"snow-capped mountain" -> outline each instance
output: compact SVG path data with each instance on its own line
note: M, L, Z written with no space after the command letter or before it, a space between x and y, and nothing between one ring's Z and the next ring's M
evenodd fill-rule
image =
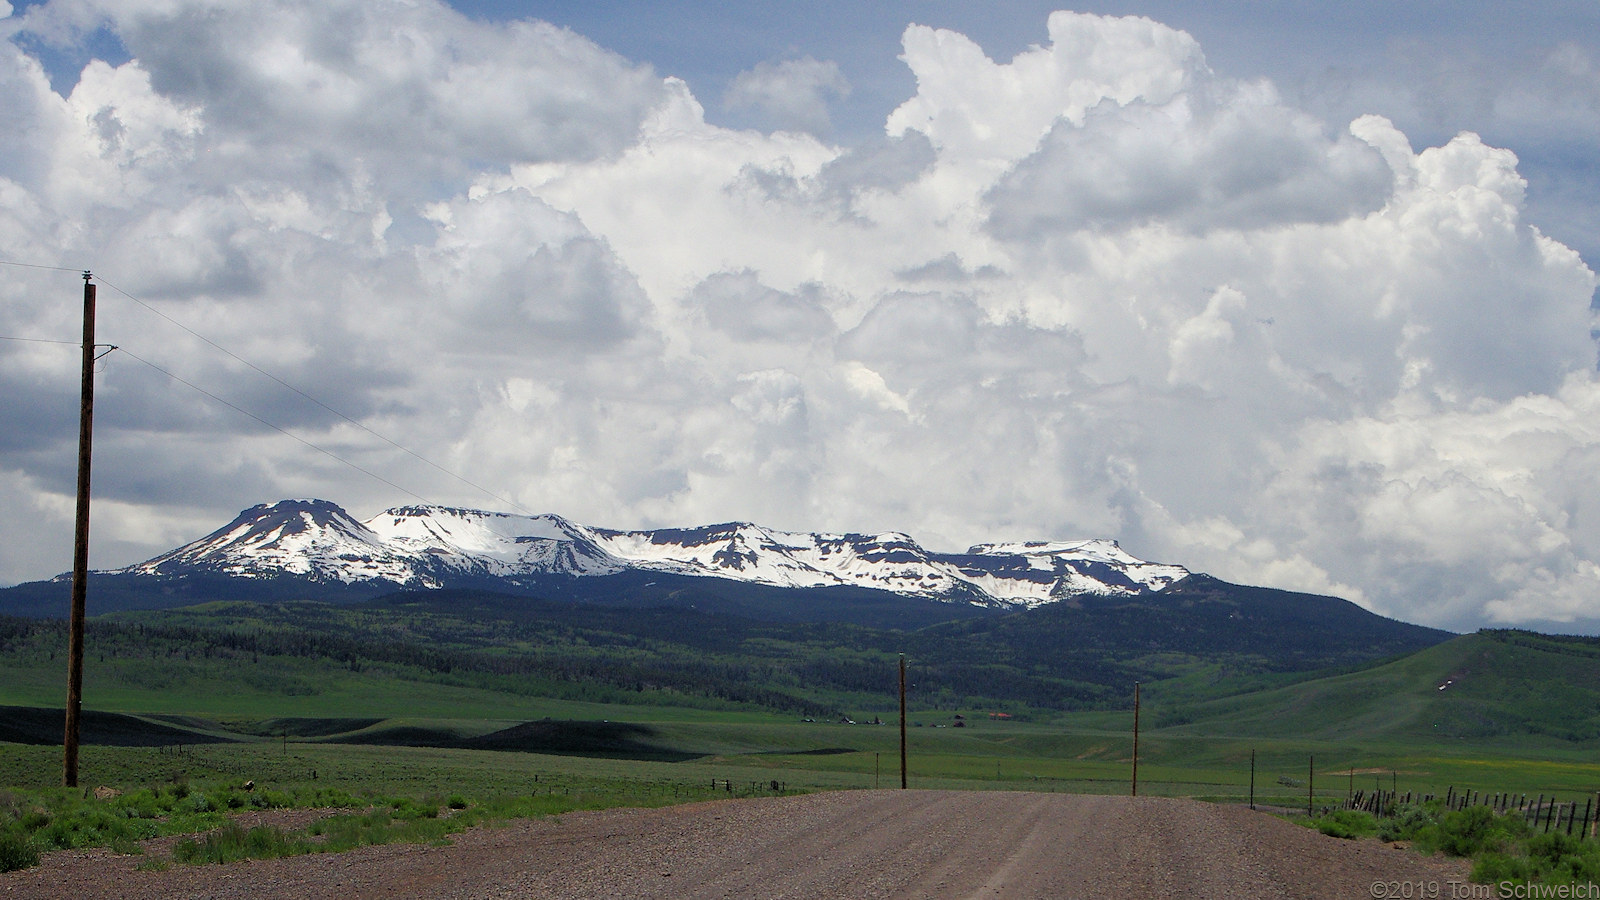
M930 553L905 534L821 534L781 532L744 522L685 529L622 531L585 526L554 515L527 516L434 506L399 507L360 523L334 503L318 500L286 500L245 510L233 522L203 539L112 574L179 576L200 573L247 578L294 576L318 582L352 584L389 582L402 587L436 588L493 578L511 583L553 575L590 576L641 570L799 588L850 586L879 589L902 595L998 607L1028 607L1080 594L1129 595L1158 591L1190 574L1183 567L1143 562L1107 540L982 544L959 554Z

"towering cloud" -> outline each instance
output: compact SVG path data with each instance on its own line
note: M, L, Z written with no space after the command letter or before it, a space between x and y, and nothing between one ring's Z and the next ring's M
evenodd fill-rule
M1386 119L1328 122L1286 104L1272 85L1214 73L1191 36L1146 19L1052 14L1044 43L998 62L961 34L910 25L902 49L917 85L873 139L848 147L827 141L826 98L848 89L836 66L809 58L752 69L723 100L771 115L774 132L713 127L689 87L546 23L475 23L438 4L51 1L0 24L0 259L82 266L362 423L360 428L270 381L118 293L106 292L103 335L137 354L430 500L504 506L362 429L375 431L525 508L621 528L743 519L795 530L909 530L941 550L986 540L1117 537L1134 553L1239 580L1343 594L1383 613L1454 628L1509 622L1600 627L1600 534L1591 473L1600 458L1593 272L1527 221L1515 155L1468 134L1420 151ZM406 497L115 353L104 363L98 564L124 563L191 538L227 512L279 496L318 494L370 511ZM0 402L16 428L0 436L0 580L20 580L63 570L72 431L70 347L0 346ZM71 274L8 268L0 282L0 335L61 338L75 334ZM33 47L79 43L104 27L133 58L88 64L65 97L52 90Z

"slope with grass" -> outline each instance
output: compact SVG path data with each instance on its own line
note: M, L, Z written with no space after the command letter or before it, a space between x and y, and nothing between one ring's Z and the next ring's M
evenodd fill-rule
M1330 665L1358 665L1439 642L1447 634L1370 615L1341 600L1234 586L1197 576L1160 593L1128 597L1089 597L972 621L888 628L833 621L776 622L678 606L639 608L466 591L405 592L353 604L221 601L169 610L114 613L91 622L87 681L102 710L212 713L225 695L245 715L318 716L393 715L395 709L457 691L473 706L497 694L519 710L532 701L735 710L773 710L817 718L890 711L894 707L899 653L911 660L917 706L934 709L987 708L1030 719L1059 710L1115 709L1126 705L1129 685L1186 679L1191 693L1212 696L1300 677ZM50 663L64 651L64 629L57 620L0 619L0 702L40 707L59 703L60 687ZM173 698L193 698L182 710L169 708Z
M1520 631L1484 631L1454 639L1382 665L1232 697L1186 702L1154 703L1155 723L1177 733L1204 735L1251 735L1329 740L1459 742L1519 747L1593 741L1600 737L1600 639L1544 635Z

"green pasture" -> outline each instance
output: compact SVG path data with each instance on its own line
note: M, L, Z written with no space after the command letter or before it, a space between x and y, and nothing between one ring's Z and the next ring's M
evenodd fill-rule
M135 691L117 695L133 718L119 721L127 732L144 722L198 742L145 747L86 744L80 749L80 789L61 788L62 750L55 744L0 743L0 868L32 866L43 848L108 845L121 852L139 852L138 840L164 833L205 833L140 865L229 859L252 853L318 852L367 842L447 840L451 831L511 818L622 806L642 807L840 789L897 788L900 780L900 729L894 725L819 723L771 713L540 701L445 686L410 685L421 690L405 715L353 717L314 714L353 711L289 696L256 695L241 703L223 689L197 703ZM1336 807L1353 791L1379 789L1443 798L1447 790L1580 801L1600 791L1600 761L1591 744L1519 749L1495 743L1237 737L1169 727L1142 729L1139 742L1138 793L1240 803L1291 813ZM1086 713L1039 723L992 719L973 711L954 728L954 714L914 709L906 730L909 786L917 789L998 790L1117 794L1131 791L1133 772L1132 714ZM227 813L261 804L340 806L327 832L244 829L228 824ZM558 740L573 738L565 753L441 746L499 739ZM400 705L393 688L374 680L372 697ZM0 700L16 702L18 694L0 686Z
M86 661L85 708L139 717L121 728L176 728L196 739L181 748L84 746L81 781L121 789L176 779L253 781L289 790L326 786L406 797L462 793L492 797L594 784L632 803L641 789L696 800L695 785L731 782L736 790L777 782L790 790L856 789L899 785L899 730L896 724L843 724L700 697L677 706L670 691L643 692L644 703L540 697L535 684L499 689L442 678L418 681L401 668L285 656L210 658L198 653L153 658L91 653ZM1444 795L1448 790L1572 797L1600 791L1600 648L1594 642L1510 633L1469 635L1384 664L1312 678L1297 674L1254 676L1256 690L1219 699L1181 679L1147 685L1141 715L1139 793L1244 802L1251 796L1251 760L1255 762L1254 795L1258 803L1303 809L1310 791L1316 804L1335 804L1354 790ZM914 696L907 731L911 787L1122 793L1131 788L1133 711L1043 712L1032 719L992 717L987 709L930 709ZM62 662L38 642L0 657L0 706L60 708L65 694ZM59 782L60 750L52 746L0 743L0 788L45 788ZM857 722L896 722L890 696L875 708L847 710Z
M655 789L679 799L702 799L696 787L730 781L736 791L777 781L790 792L899 786L899 728L800 722L776 716L704 714L698 722L675 715L656 719L635 707L604 709L612 724L639 728L645 752L607 749L558 753L347 743L391 732L413 741L431 734L445 739L489 734L513 724L510 720L411 717L388 719L343 732L307 736L299 732L338 729L338 721L287 717L215 721L209 731L233 736L238 742L145 748L85 745L80 762L82 784L127 789L168 781L247 780L282 791L327 786L375 795L495 797L580 788L584 784L630 785L626 793ZM1443 796L1447 790L1576 797L1600 790L1600 758L1590 750L1522 754L1468 747L1444 748L1398 742L1300 741L1199 736L1158 729L1140 735L1139 793L1243 802L1251 795L1251 756L1255 757L1254 794L1258 804L1304 808L1310 782L1318 805L1338 803L1352 790L1390 790ZM963 728L907 727L909 781L916 788L1124 793L1132 788L1131 716L1127 733L1075 726L1071 719L1047 725L982 721ZM0 744L0 786L35 789L60 783L61 749L56 746Z
M1530 748L1554 752L1600 739L1600 644L1593 639L1559 638L1518 631L1466 635L1380 665L1226 697L1187 702L1180 698L1154 705L1152 724L1195 735L1253 735L1278 738L1303 737L1352 742L1391 740L1414 744L1501 747L1515 755ZM1163 685L1154 691L1159 702Z
M467 686L399 678L391 671L378 669L354 672L326 660L269 659L264 666L234 667L219 661L154 661L117 659L103 661L90 657L85 663L83 694L89 707L105 711L144 715L172 714L205 717L226 721L283 718L429 717L511 722L543 718L572 719L605 719L621 711L665 721L765 719L767 713L733 709L723 710L655 705L644 707L560 699ZM0 656L0 705L59 707L66 701L65 666Z

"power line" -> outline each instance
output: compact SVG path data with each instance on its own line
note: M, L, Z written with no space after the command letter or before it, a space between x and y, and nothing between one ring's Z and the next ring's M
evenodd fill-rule
M85 272L85 270L78 268L26 263L4 260L0 260L0 265L58 271Z
M77 346L82 342L76 341L70 341L30 338L6 336L0 336L0 340L23 342L54 344Z
M306 440L279 426L191 382L186 380L166 369L129 351L124 347L119 347L122 353L165 375L169 378L322 454L348 467L360 472L413 498L426 505L431 501L325 448Z
M139 356L119 345L97 345L108 349L94 359L99 360L114 350L122 350L124 354L227 407L291 438L345 465L399 490L425 504L430 501L378 475L292 433L176 375L170 371ZM6 336L0 336L1 340L75 346L81 342Z
M102 284L218 351L348 423L448 476L520 512L533 514L519 504L423 456L325 403L290 383L242 357L103 278L96 276Z
M444 474L515 510L528 514L533 514L521 505L429 459L331 406L198 332L100 276L93 276L102 284L223 354L357 428ZM425 503L424 498L304 440L253 414L125 350L128 355L229 407L332 457ZM81 272L87 280L91 275L88 269L0 260L0 265L56 271ZM72 344L77 342L22 338L3 338L9 340L48 343Z

